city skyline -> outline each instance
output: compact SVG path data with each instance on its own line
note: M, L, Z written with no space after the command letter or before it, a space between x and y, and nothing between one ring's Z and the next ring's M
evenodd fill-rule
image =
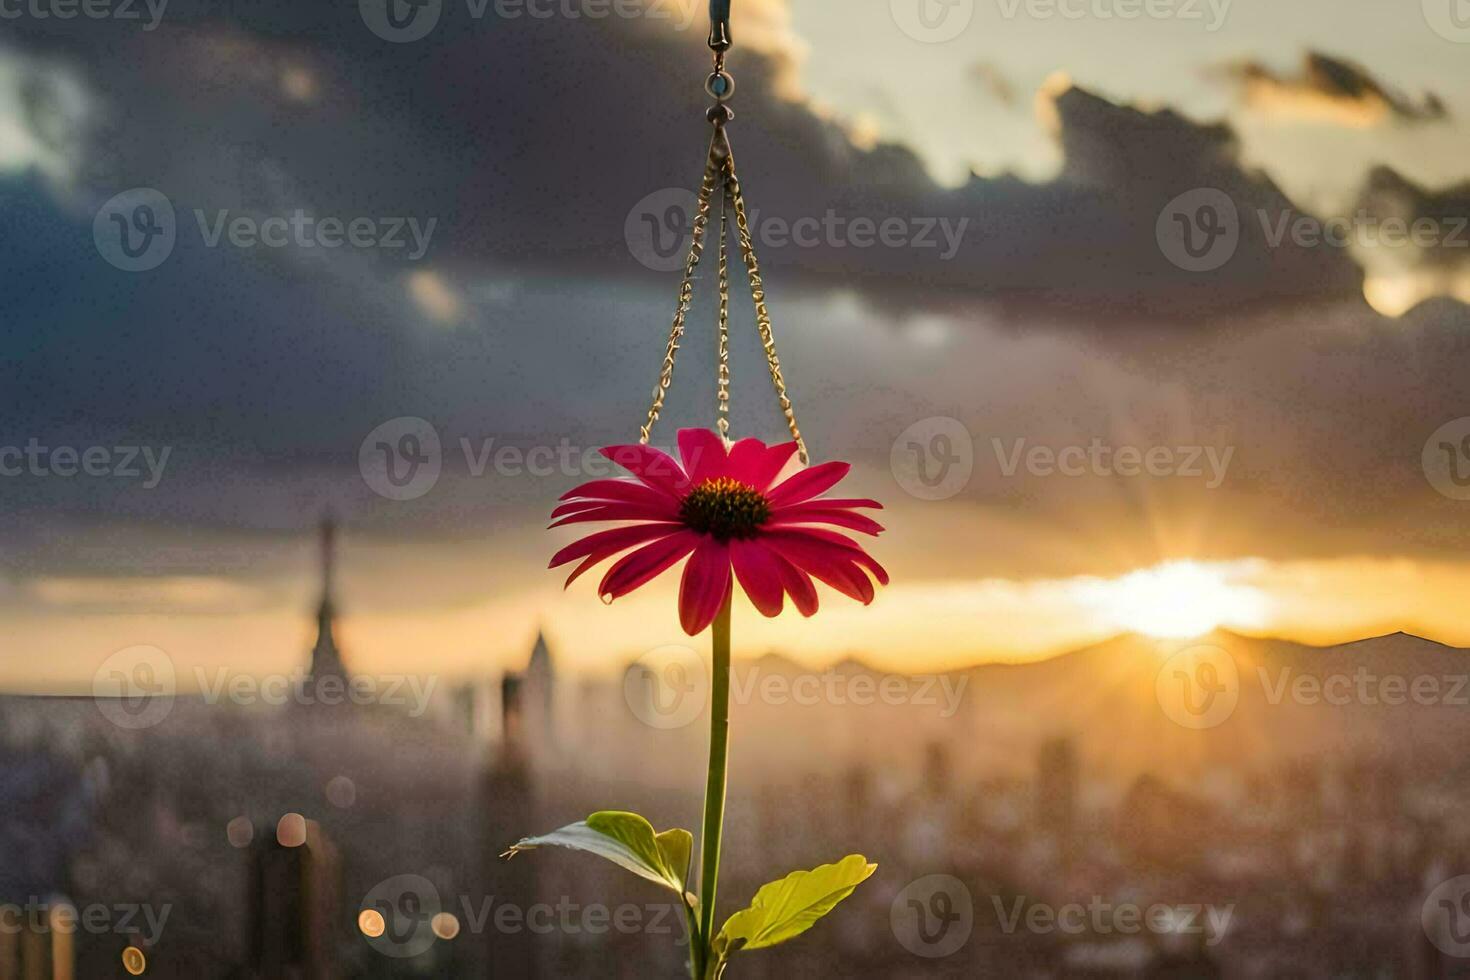
M846 610L831 601L820 625L798 621L773 623L738 605L743 637L736 654L745 660L776 652L809 666L822 667L854 657L894 672L954 669L983 663L1040 661L1132 633L1174 648L1219 631L1326 646L1403 631L1454 646L1470 645L1470 628L1454 612L1454 595L1468 584L1453 565L1418 567L1400 560L1274 563L1251 559L1205 562L1169 560L1109 577L1086 575L1066 579L898 582L866 610ZM158 647L177 663L182 676L228 669L244 675L279 673L297 667L284 651L309 648L319 627L306 624L317 573L315 549L291 543L286 575L273 571L271 591L233 584L228 578L153 576L134 589L112 579L62 578L40 581L31 599L83 613L67 631L34 639L20 616L16 636L47 655L45 667L12 665L8 689L30 693L89 686L98 665L118 649L141 644ZM566 665L575 672L606 677L658 646L690 642L658 617L674 600L674 585L659 585L609 606L587 604L576 587L563 591L554 572L535 570L546 582L487 603L414 611L374 609L374 599L398 586L391 576L358 591L382 543L356 542L350 525L333 601L337 638L364 672L464 677L512 668L538 632L546 632L565 652ZM81 638L99 633L124 641L100 647ZM39 617L37 631L45 635L56 628L50 617Z

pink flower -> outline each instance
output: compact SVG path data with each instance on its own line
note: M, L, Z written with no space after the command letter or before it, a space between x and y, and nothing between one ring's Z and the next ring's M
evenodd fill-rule
M882 508L875 500L819 498L850 471L849 463L829 462L800 469L780 483L775 482L797 450L795 441L770 447L751 437L729 445L711 430L683 429L677 435L682 465L666 453L640 444L601 448L600 453L632 473L637 479L600 479L583 484L564 495L551 527L574 523L616 521L623 525L595 532L556 552L549 568L582 559L567 579L567 585L593 566L626 550L602 578L598 593L609 602L638 588L686 557L679 602L681 625L690 636L701 632L714 620L737 580L755 607L768 618L780 614L787 594L804 617L813 615L819 606L813 578L867 605L876 591L867 573L886 586L888 573L852 539L821 524L877 535L883 528L856 508Z

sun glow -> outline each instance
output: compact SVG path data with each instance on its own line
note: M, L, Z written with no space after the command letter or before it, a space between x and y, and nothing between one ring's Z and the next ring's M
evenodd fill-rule
M1126 574L1116 579L1089 583L1089 596L1106 618L1118 628L1161 638L1187 638L1202 635L1222 626L1252 628L1263 624L1267 604L1265 594L1255 587L1231 581L1224 569L1189 561L1172 561Z

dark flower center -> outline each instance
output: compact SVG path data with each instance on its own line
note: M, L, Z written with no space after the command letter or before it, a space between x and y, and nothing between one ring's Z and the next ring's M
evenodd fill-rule
M748 485L727 477L704 480L692 488L682 500L680 508L680 519L694 531L709 534L722 542L736 537L742 539L753 537L757 529L770 517L770 507L764 495Z

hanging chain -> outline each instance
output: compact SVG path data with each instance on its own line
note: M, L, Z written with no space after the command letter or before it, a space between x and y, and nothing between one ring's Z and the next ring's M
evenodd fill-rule
M678 296L678 303L675 311L658 382L653 393L653 398L645 423L640 429L640 444L647 444L654 424L659 418L672 377L676 356L684 330L685 319L691 306L694 276L703 252L705 231L708 221L711 200L716 183L719 179L720 160L716 152L718 133L711 149L698 195L692 233L692 239Z
M730 388L728 319L729 309L728 244L730 211L734 213L738 245L753 300L760 339L777 399L803 465L810 460L787 390L776 348L773 328L765 300L765 292L725 126L734 115L725 103L733 93L734 80L724 69L725 51L730 47L728 0L711 0L712 28L709 45L714 53L713 69L704 88L717 102L706 115L715 129L697 199L690 245L662 367L644 425L640 429L640 444L647 444L662 409L692 301L694 277L703 252L713 192L717 183L721 186L718 263L717 426L722 437L728 439Z
M729 199L728 186L722 189L721 199L718 268L719 311L718 319L717 378L717 425L722 437L728 438L729 424L730 381L728 312L729 305L728 252L728 209Z
M726 188L733 205L741 255L744 263L755 309L761 344L765 353L772 382L791 436L796 441L800 460L804 464L809 462L807 448L799 429L792 404L788 394L776 348L772 324L766 304L763 283L749 228L744 200L727 141L723 164Z

